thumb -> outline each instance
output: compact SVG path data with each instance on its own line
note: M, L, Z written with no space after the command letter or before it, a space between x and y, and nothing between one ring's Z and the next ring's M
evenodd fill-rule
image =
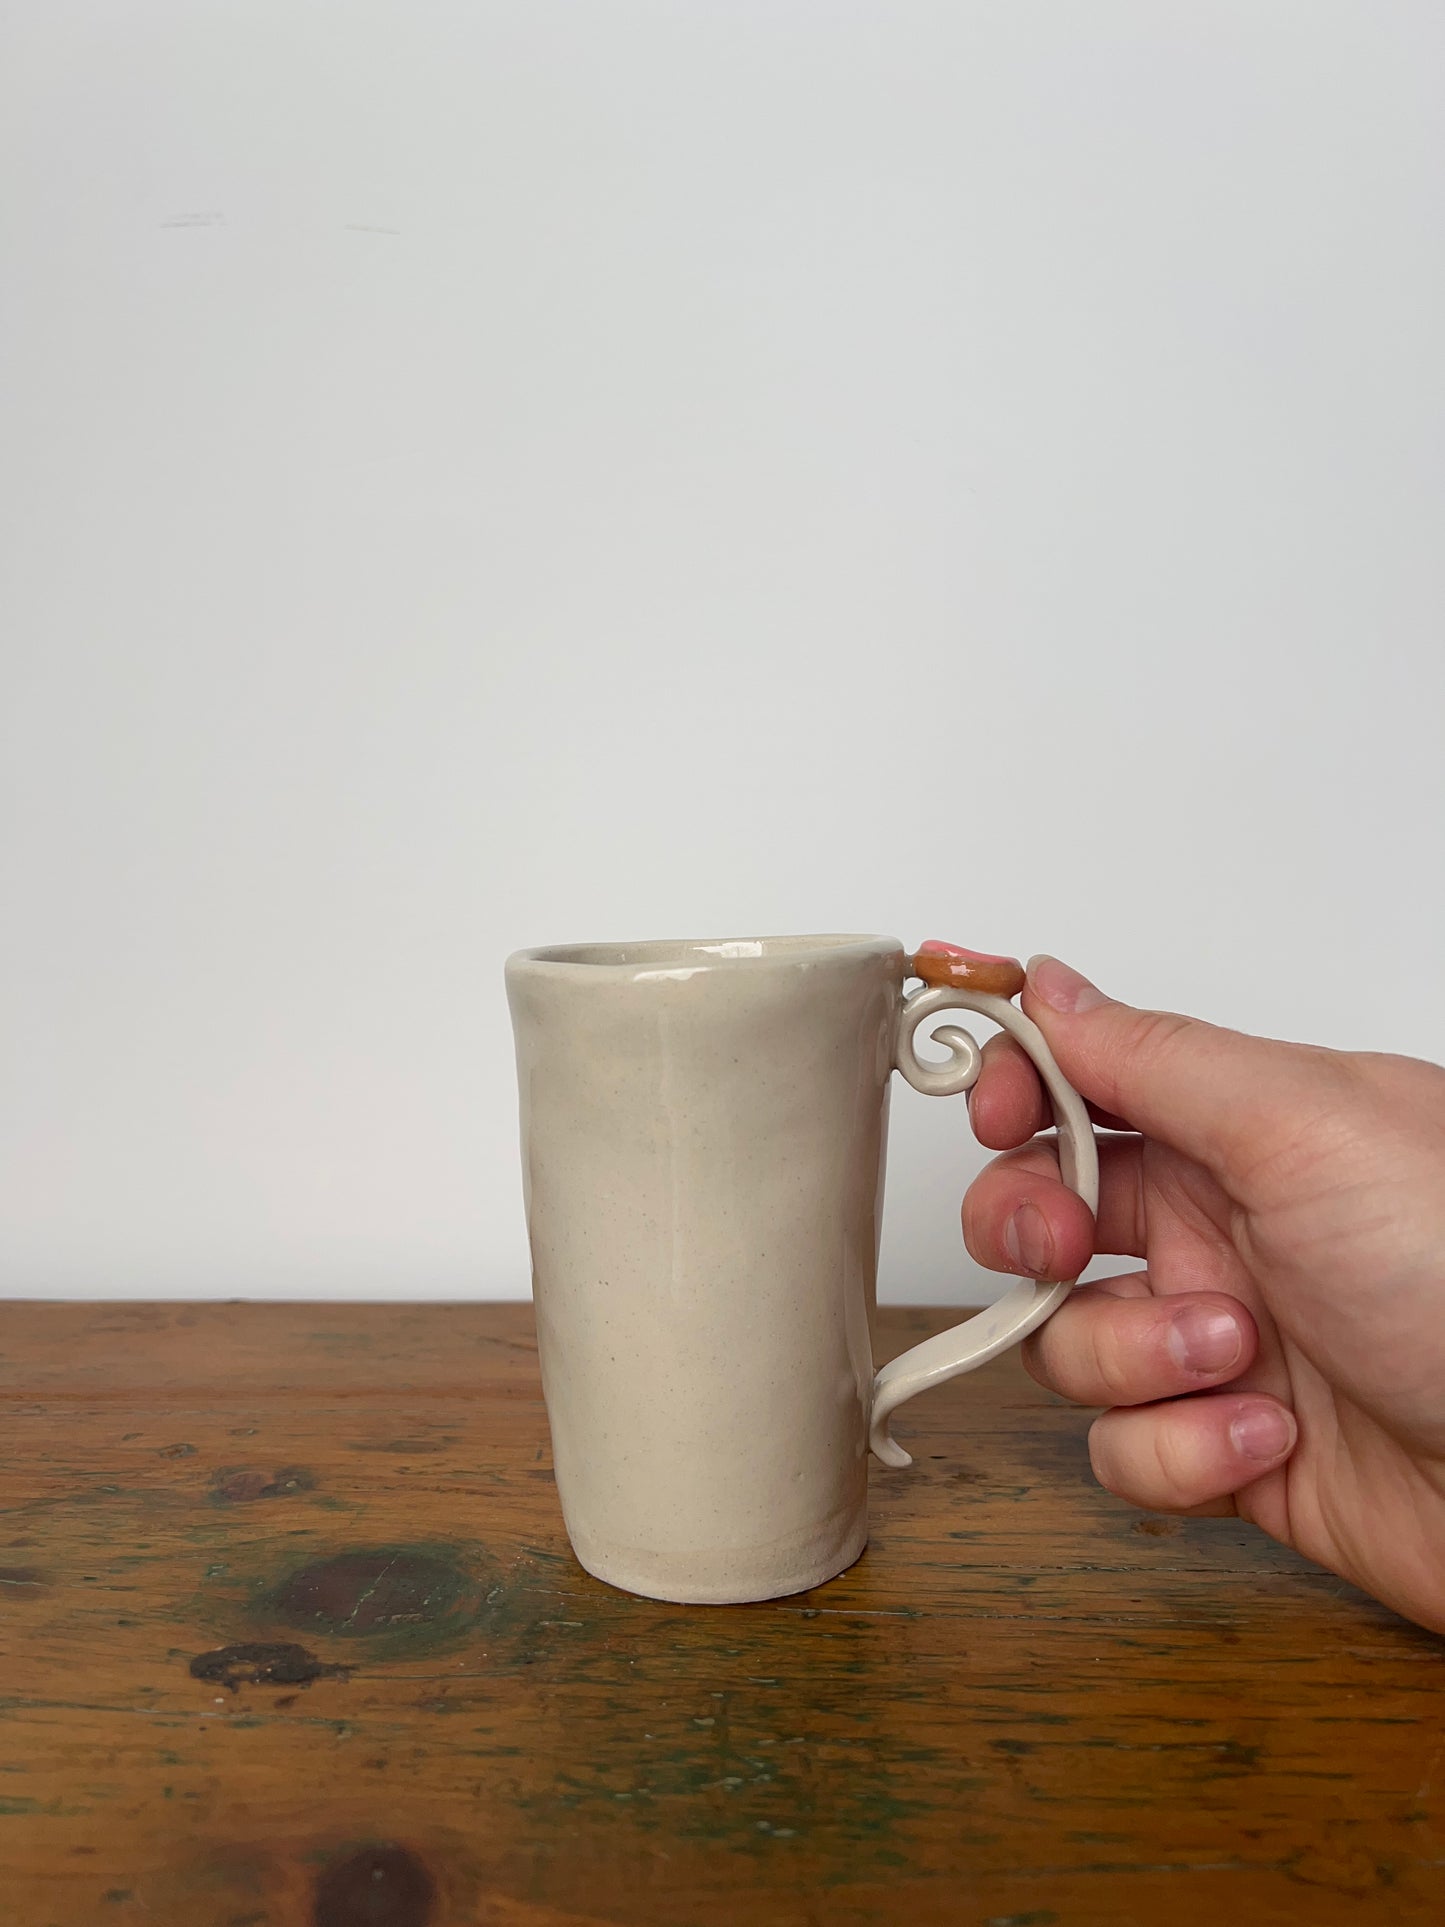
M1331 1053L1251 1036L1178 1014L1138 1009L1111 999L1075 970L1047 955L1030 959L1023 999L1025 1010L1042 1028L1062 1071L1087 1101L1227 1178L1243 1179L1273 1153L1296 1141L1320 1112L1338 1101Z

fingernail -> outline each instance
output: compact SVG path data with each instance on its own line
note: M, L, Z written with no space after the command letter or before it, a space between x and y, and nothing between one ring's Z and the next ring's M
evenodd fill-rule
M1061 1014L1075 1014L1096 1008L1111 1001L1081 974L1052 956L1041 954L1030 958L1027 967L1027 979L1030 987L1043 1003Z
M1053 1256L1053 1240L1047 1223L1039 1209L1029 1200L1018 1207L1005 1228L1004 1244L1012 1264L1021 1271L1040 1276L1050 1272Z
M1166 1336L1167 1349L1176 1364L1194 1373L1213 1374L1225 1371L1239 1360L1243 1349L1243 1334L1236 1319L1228 1312L1199 1305L1185 1305L1174 1313Z
M1273 1462L1282 1457L1293 1446L1296 1430L1294 1420L1281 1406L1261 1404L1241 1411L1230 1423L1230 1435L1233 1445L1242 1456L1258 1462Z

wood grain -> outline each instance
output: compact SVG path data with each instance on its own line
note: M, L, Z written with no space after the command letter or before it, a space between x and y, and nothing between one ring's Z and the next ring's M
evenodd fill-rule
M1445 1911L1445 1646L1237 1523L1139 1517L1092 1485L1084 1443L1087 1422L1003 1361L908 1408L912 1469L873 1472L873 1544L859 1567L819 1592L761 1606L687 1609L634 1600L588 1579L570 1559L555 1503L529 1306L11 1305L0 1308L0 1918L7 1927L598 1927L849 1927L898 1922L914 1927L1427 1921ZM947 1323L947 1314L883 1313L890 1352Z

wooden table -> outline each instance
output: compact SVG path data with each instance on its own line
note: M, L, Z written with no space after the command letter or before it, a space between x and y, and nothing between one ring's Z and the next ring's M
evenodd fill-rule
M72 1305L0 1305L0 1636L0 1919L6 1927L578 1927L847 1927L1424 1921L1445 1917L1445 1646L1237 1523L1139 1516L1097 1490L1087 1470L1085 1416L1049 1398L1009 1359L911 1405L900 1428L919 1460L904 1473L873 1468L875 1538L857 1568L817 1593L750 1607L681 1608L632 1599L585 1577L569 1556L554 1495L529 1306ZM937 1312L885 1314L890 1351L947 1322Z

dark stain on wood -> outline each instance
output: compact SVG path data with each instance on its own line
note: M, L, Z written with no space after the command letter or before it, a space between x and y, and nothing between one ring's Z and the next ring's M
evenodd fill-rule
M243 1468L226 1468L217 1472L212 1480L211 1495L214 1502L227 1505L294 1496L316 1490L315 1474L303 1467L286 1467L271 1473Z
M436 1884L423 1860L408 1848L390 1843L356 1849L324 1868L316 1881L312 1919L314 1927L430 1927L435 1918Z
M306 1564L280 1581L265 1600L265 1609L285 1623L336 1638L385 1640L389 1648L428 1646L468 1633L487 1600L481 1583L442 1547L385 1546L343 1552Z
M0 1567L0 1587L9 1587L36 1590L42 1590L48 1582L38 1569L28 1566Z
M349 1678L354 1669L345 1665L322 1662L302 1645L286 1642L241 1642L200 1654L190 1660L188 1669L192 1678L236 1690L240 1684L287 1686L309 1685L321 1677Z
M197 1450L193 1444L186 1442L177 1442L157 1449L157 1456L166 1459L181 1459L195 1455Z

